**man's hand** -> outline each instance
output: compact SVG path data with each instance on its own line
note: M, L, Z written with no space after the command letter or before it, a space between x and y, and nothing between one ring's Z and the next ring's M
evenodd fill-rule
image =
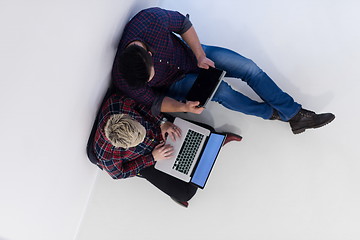
M199 107L197 106L201 103L198 101L187 101L185 104L185 112L189 112L197 114L201 114L202 112L205 108L201 107Z
M166 139L166 133L169 137L170 136L173 141L176 141L176 138L179 138L181 135L181 129L177 127L177 126L170 122L166 122L161 125L160 126L162 136L165 141Z
M196 57L198 63L198 67L201 68L207 69L211 67L215 68L215 65L213 61L207 58L205 53L200 43L199 39L195 30L193 26L192 26L184 33L181 36L183 39L190 47Z
M169 97L165 97L163 100L161 107L161 112L191 112L197 114L201 114L204 109L203 107L196 107L201 103L198 101L188 101L185 103L183 103Z
M209 69L209 67L215 68L215 66L214 62L206 57L206 55L203 55L198 58L197 59L198 63L198 67L201 68L205 69Z
M152 152L153 157L155 161L168 159L171 158L174 151L172 146L168 144L166 146L165 143L160 143L162 144L157 145Z

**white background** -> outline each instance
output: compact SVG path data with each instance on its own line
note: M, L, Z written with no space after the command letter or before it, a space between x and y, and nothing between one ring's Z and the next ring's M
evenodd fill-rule
M360 240L360 192L359 187L360 154L358 142L360 116L358 106L360 47L359 12L360 4L355 1L310 0L296 1L266 0L180 1L41 1L5 0L0 3L0 100L1 108L0 240L21 240L50 239L54 240L167 239L190 239L319 240ZM245 137L241 143L231 143L224 147L205 190L199 190L186 210L141 178L115 181L87 161L85 147L95 113L109 81L111 66L122 28L129 18L139 10L149 6L159 6L188 13L203 43L228 47L252 59L286 91L306 108L319 112L331 111L337 115L335 121L325 127L293 136L287 123L265 120L229 111L214 102L202 115L189 117L211 124L219 131L233 131ZM256 98L246 85L233 79L226 79L236 88ZM189 235L177 230L180 225Z
M1 160L0 175L0 240L65 240L74 239L87 205L88 199L95 180L97 169L88 161L85 151L86 144L97 109L109 82L113 59L123 26L135 12L150 5L150 1L108 0L97 1L79 0L56 0L50 1L0 0L0 111L1 117L0 132Z

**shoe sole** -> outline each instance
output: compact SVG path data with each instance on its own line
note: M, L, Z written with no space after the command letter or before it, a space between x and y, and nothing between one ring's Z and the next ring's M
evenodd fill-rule
M323 123L316 126L314 126L310 128L301 128L296 130L292 130L294 134L299 134L305 132L306 129L313 129L322 127L332 122L335 118L335 117L334 115L331 119L326 122Z

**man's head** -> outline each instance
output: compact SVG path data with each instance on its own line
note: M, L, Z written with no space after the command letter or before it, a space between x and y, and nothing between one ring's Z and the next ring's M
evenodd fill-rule
M127 114L113 114L108 120L105 126L104 131L106 136L113 146L128 149L128 148L136 146L142 142L143 142L146 134L145 128L137 121L133 119Z
M141 43L136 44L132 44L125 48L120 56L119 61L119 65L120 71L123 75L128 84L132 87L137 88L144 86L146 83L152 79L155 73L154 70L154 66L152 58L151 53L147 48L145 44Z

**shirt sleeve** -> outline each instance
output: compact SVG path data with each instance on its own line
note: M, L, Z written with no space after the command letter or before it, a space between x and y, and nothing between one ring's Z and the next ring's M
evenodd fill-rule
M165 95L161 95L163 96L158 96L155 98L151 107L151 111L152 115L157 116L161 113L161 107L163 100L165 97Z
M189 14L187 14L184 20L182 30L179 32L177 33L181 35L182 34L189 30L192 26L192 24L189 18Z
M115 157L115 159L104 161L103 162L103 166L104 168L113 179L122 179L135 176L143 169L154 164L155 162L151 153L146 155L144 155L134 159L129 159L128 156L128 151L125 150ZM123 160L128 160L126 161Z
M151 9L144 10L144 14L149 14L153 17L166 28L170 31L175 33L182 34L188 30L192 25L192 24L189 19L189 15L185 16L177 11L165 10L166 9L156 8L149 8Z

